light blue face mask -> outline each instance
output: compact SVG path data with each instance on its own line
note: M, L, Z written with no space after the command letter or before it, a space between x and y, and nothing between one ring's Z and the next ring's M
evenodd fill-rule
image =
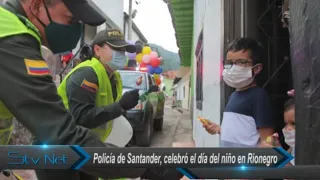
M125 53L126 52L118 51L113 50L112 60L111 61L106 63L110 68L114 71L124 68L127 59Z

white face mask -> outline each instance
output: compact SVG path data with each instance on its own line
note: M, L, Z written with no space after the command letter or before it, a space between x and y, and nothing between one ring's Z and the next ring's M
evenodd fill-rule
M222 75L223 75L223 79L227 85L231 86L229 87L237 88L237 89L245 87L249 85L254 81L254 77L252 77L252 68L254 67L242 67L237 65L233 65L232 67L228 69L224 69Z
M282 131L285 139L285 143L291 147L295 147L295 130L288 130L290 131L283 129Z

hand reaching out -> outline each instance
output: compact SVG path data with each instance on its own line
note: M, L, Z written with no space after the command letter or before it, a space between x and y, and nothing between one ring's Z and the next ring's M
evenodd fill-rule
M207 122L203 124L203 126L206 130L207 132L213 135L216 134L220 134L220 125L217 125L217 124L210 121L207 121Z
M281 146L278 133L274 133L274 134L268 137L264 140L261 141L260 146L261 147L268 148L277 147L281 147Z
M287 93L290 97L294 97L295 96L295 92L293 88L292 90L288 91Z

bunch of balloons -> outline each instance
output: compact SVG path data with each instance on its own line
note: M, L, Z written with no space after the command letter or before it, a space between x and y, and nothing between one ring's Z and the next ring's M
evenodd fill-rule
M157 85L160 85L162 82L160 76L160 75L163 71L164 70L160 67L161 61L161 57L159 57L158 53L154 51L152 51L151 47L147 46L144 46L142 42L138 41L137 42L129 41L128 42L128 43L136 46L136 53L127 53L127 56L129 60L135 60L139 65L139 67L140 71L145 72L147 72L154 75L154 79L155 79Z
M136 57L136 62L139 63L140 69L141 70L150 74L154 74L154 77L157 85L160 85L161 83L160 74L161 74L163 70L160 66L161 62L161 58L159 56L158 58L158 53L154 51L148 46L144 46L142 49L142 52L138 53Z

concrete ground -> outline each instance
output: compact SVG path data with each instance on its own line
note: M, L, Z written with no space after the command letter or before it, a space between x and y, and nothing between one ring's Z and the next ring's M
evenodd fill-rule
M156 132L153 139L152 143L152 147L194 147L194 143L192 141L192 123L191 121L189 112L185 111L179 111L176 109L172 109L171 107L171 103L167 102L165 106L164 128L162 132ZM188 178L184 177L180 180L189 180ZM139 178L137 179L126 179L129 180L142 180Z
M165 109L164 124L163 130L160 132L155 132L153 136L152 143L151 147L173 147L171 146L180 147L189 147L194 145L191 141L192 134L192 130L190 116L188 112L184 112L182 113L176 110L171 108L171 101L167 101L165 105ZM33 171L24 171L18 170L20 171L14 171L25 180L38 180L35 176ZM7 178L0 174L0 180L14 180L17 178L10 178L12 177ZM136 179L139 180L140 178Z
M175 109L171 109L171 102L167 101L165 105L164 126L162 131L160 132L155 132L154 136L152 140L152 144L151 147L172 147L172 144L177 141L182 142L190 142L191 140L192 133L191 122L188 112L182 113L181 113Z

